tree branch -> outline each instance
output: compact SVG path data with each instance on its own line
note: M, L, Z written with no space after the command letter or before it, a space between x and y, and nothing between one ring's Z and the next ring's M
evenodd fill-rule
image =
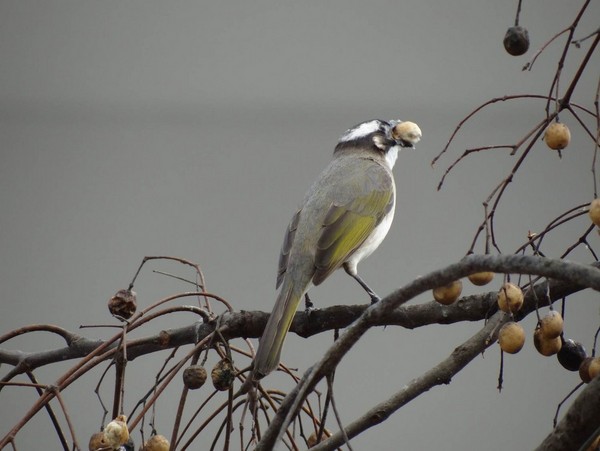
M446 324L459 321L474 321L488 318L496 309L496 292L464 298L453 306L445 307L433 302L407 307L401 305L424 292L479 271L492 271L498 273L532 274L555 279L550 282L550 301L546 296L548 289L546 282L540 282L531 290L526 289L527 301L520 313L524 317L538 306L587 287L600 290L600 271L593 266L539 257L513 255L483 256L471 255L452 265L419 278L394 292L373 306L336 306L321 312L313 312L308 319L303 312L297 315L292 329L301 336L308 336L328 330L348 326L344 334L330 348L319 363L306 372L302 380L284 400L259 444L257 449L271 449L285 431L308 395L322 378L333 371L346 353L370 327L397 324L411 329L434 323ZM65 348L39 353L24 353L17 351L0 350L0 361L16 365L2 380L8 381L18 374L37 367L70 358L82 358L55 383L56 391L47 391L36 402L24 418L5 436L0 445L8 443L32 415L82 374L102 362L113 359L121 333L103 341L90 340L65 331L59 331L70 345ZM183 328L163 331L156 335L127 342L128 359L185 344L210 346L210 341L205 341L218 326L225 340L242 337L259 337L269 315L261 312L227 312L213 320L204 317L205 323L198 322ZM33 326L22 330L32 331L42 329L57 332L51 327ZM438 379L445 383L449 377L438 375ZM143 322L129 325L129 330L138 327ZM462 368L459 364L453 368L458 371ZM0 339L15 336L10 334ZM161 310L154 315L161 316Z
M600 407L600 377L596 377L589 383L576 399L556 427L536 449L536 451L557 451L582 449L586 450L589 448L580 448L585 444L587 440L597 435L600 424L599 405Z
M450 306L444 306L434 301L416 305L404 306L394 310L385 316L373 319L372 326L398 326L413 329L434 324L451 324L464 321L480 321L490 316L497 310L496 301L496 290L481 294L463 297ZM68 346L47 351L33 352L25 352L0 348L0 362L14 366L13 370L2 378L2 382L7 382L17 375L43 366L84 357L106 343L102 340L90 339L71 332L63 331L62 336L70 337ZM346 328L360 317L369 305L337 305L326 308L314 310L309 315L302 311L297 312L289 332L305 338L328 331ZM201 324L195 323L180 328L164 330L157 334L127 342L128 360L159 351L195 343L214 332L216 320ZM270 313L258 311L242 311L231 313L224 313L219 319L220 324L227 327L226 339L245 338L256 338L260 337ZM524 305L519 314L520 319L534 310L537 302L539 307L547 305L546 292L550 292L551 302L585 289L585 285L572 283L554 279L549 282L549 289L545 281L535 285L535 293L527 292ZM51 326L34 325L19 329L29 331L54 330ZM114 350L118 347L116 342L107 349ZM600 268L600 263L593 263L593 267ZM108 354L106 359L111 358L113 354Z
M588 286L600 292L600 270L576 263L539 257L510 255L493 256L489 255L479 256L472 255L466 257L461 261L417 279L392 293L380 302L368 308L358 320L353 323L327 351L323 358L306 372L298 385L284 400L257 447L256 451L272 449L280 439L291 422L296 416L303 402L321 379L334 370L346 354L362 336L377 320L385 317L404 303L418 295L437 286L444 285L475 272L484 271L492 271L498 273L511 273L528 274L560 279L571 283Z
M366 430L386 420L396 411L423 393L438 385L449 384L452 378L478 355L495 342L494 336L500 323L506 319L504 314L497 312L485 326L468 340L454 350L451 355L419 377L412 380L399 391L385 401L378 404L366 412L359 418L345 427L345 433L349 438L353 438ZM310 449L316 451L334 450L345 443L342 433L337 432L325 441Z

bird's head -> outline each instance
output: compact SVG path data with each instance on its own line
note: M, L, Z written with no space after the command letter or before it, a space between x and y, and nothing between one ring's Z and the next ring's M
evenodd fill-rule
M383 155L392 168L396 160L397 155L399 148L414 148L415 144L420 141L422 134L420 129L417 124L413 122L396 120L386 121L376 119L361 123L347 130L340 138L334 154L340 153L375 152Z
M394 146L407 147L414 148L415 144L421 140L422 133L418 125L414 122L397 120L385 121L377 119L358 124L345 132L340 138L338 145L352 144L357 145L374 145L381 150L386 150Z

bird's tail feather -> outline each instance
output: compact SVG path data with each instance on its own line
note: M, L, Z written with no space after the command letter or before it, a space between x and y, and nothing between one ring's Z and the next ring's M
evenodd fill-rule
M300 301L304 293L294 288L293 284L288 283L284 283L279 293L274 307L260 340L258 350L254 362L253 371L255 380L260 379L276 369L279 363L282 348L288 331L290 327Z

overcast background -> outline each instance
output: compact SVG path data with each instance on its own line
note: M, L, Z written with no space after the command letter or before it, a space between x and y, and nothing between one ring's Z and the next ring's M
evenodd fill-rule
M0 333L31 323L54 323L75 332L80 324L112 324L105 302L118 288L126 288L143 256L165 254L191 259L202 266L209 290L229 300L236 309L272 309L278 253L285 227L308 186L329 160L339 135L354 124L371 118L413 120L420 125L424 136L416 151L403 151L395 168L398 196L396 219L383 246L361 266L361 274L381 296L419 276L463 257L483 215L482 202L515 162L504 149L474 155L456 168L440 193L435 188L447 165L467 147L514 143L544 116L544 102L500 103L488 109L462 129L449 154L432 169L429 162L441 150L457 123L476 106L491 98L516 93L546 94L564 41L556 42L543 53L530 73L520 69L546 40L570 24L583 1L534 0L525 2L521 21L530 31L531 49L525 57L510 57L501 46L504 33L513 23L517 1L271 1L242 2L158 1L0 1ZM532 449L551 429L555 406L580 380L551 359L537 355L529 338L524 351L505 360L505 391L496 391L499 353L495 346L446 385L432 390L353 442L355 449ZM346 423L443 359L482 324L459 324L414 331L391 328L370 331L342 364L336 378L336 397ZM572 117L560 117L572 128L573 142L560 159L540 142L509 188L498 212L497 235L502 251L512 253L530 231L539 230L565 210L593 198L591 166L593 148ZM94 372L64 393L83 445L99 426L102 412L92 391L101 374ZM598 322L597 294L588 292L570 302L565 332L590 348ZM317 305L368 302L356 282L339 272L311 294ZM12 388L0 394L0 435L6 433L36 399L32 389ZM320 356L320 348L332 340L330 334L305 340L291 336L284 350L284 360L302 371ZM189 287L147 270L135 286L142 306ZM18 437L18 449L59 449L43 412ZM589 225L585 217L549 236L543 250L547 256L559 256ZM573 99L592 108L599 68L597 52ZM145 374L127 379L147 390L164 357L134 360L127 368ZM1 345L30 352L64 345L46 334L35 334ZM163 403L156 422L160 432L169 434L175 407ZM577 38L597 28L597 1L583 21ZM51 383L74 362L39 371L40 382ZM148 328L145 332L189 324L194 319L181 315ZM563 75L563 88L584 53L574 48ZM180 266L153 263L150 268L190 275ZM90 337L108 337L114 329L82 330ZM133 386L125 397L127 412L137 400ZM583 249L570 256L573 260L592 261ZM523 322L530 339L535 323L533 317ZM106 380L106 401L110 403L110 381ZM465 282L465 294L479 292ZM497 290L499 278L485 290Z

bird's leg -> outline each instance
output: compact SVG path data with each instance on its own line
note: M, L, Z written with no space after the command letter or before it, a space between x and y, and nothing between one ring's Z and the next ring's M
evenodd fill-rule
M380 301L381 299L362 279L358 274L353 274L355 275L351 275L362 287L367 293L370 296L371 300L371 304L374 304Z
M316 310L313 303L306 292L304 296L305 298L305 313L309 314L308 315L315 310Z
M381 299L366 283L358 274L355 268L352 268L348 265L344 264L344 268L347 273L356 280L367 293L371 299L371 304L375 304L375 303L380 301Z

